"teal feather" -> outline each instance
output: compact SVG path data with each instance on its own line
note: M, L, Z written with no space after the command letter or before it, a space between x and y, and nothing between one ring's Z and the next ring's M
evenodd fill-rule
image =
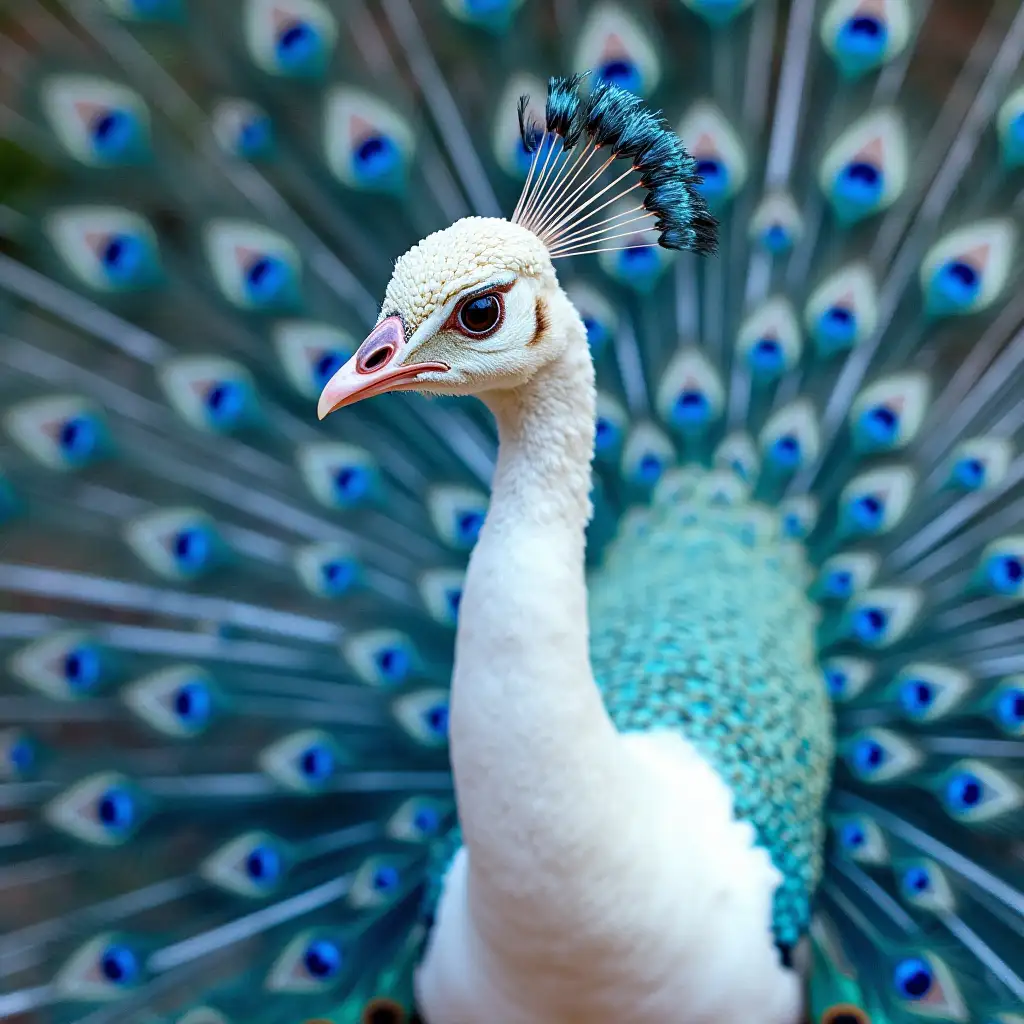
M705 260L637 247L559 262L559 273L584 319L598 375L599 413L589 550L593 670L620 729L680 728L723 775L782 875L772 927L785 956L810 961L809 1012L816 1024L929 1020L1019 1024L1024 994L1019 948L1024 911L1024 695L1021 410L1020 176L1024 163L1024 16L1012 3L710 0L625 5L587 0L345 0L236 0L70 0L59 7L22 3L0 21L0 117L39 170L39 187L0 188L0 419L0 922L0 1015L18 1020L396 1023L413 1012L413 976L447 867L461 844L446 757L448 679L465 562L484 517L497 443L489 416L476 404L396 395L314 423L315 396L372 326L393 260L421 236L467 214L510 215L530 165L515 115L521 91L541 117L547 76L588 69L661 107L698 162L704 196L721 222L719 257Z

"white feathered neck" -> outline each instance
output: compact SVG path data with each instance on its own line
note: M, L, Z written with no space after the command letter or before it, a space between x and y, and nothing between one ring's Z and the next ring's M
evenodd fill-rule
M449 872L430 949L418 978L418 995L435 1024L470 1024L475 1021L618 1024L673 1019L684 1007L695 1024L725 1024L748 1019L790 1024L800 1015L796 977L780 969L770 933L771 898L780 877L748 824L734 820L731 790L678 732L620 737L607 713L590 667L585 553L595 416L594 374L583 324L562 291L549 298L549 330L564 332L563 353L521 388L489 401L499 426L500 450L488 515L467 571L460 611L451 700L451 754L465 848Z
M581 854L580 846L597 843L608 827L602 793L614 772L612 749L616 734L591 675L584 562L595 418L594 372L582 321L560 290L548 302L549 331L565 332L564 352L524 386L488 400L498 424L500 447L488 515L469 563L460 610L451 700L451 750L461 821L474 872L506 914L504 895L523 896L524 875L542 891L547 872L558 874Z

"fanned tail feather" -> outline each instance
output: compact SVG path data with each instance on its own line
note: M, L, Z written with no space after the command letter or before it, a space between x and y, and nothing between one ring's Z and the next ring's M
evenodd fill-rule
M389 1023L415 1019L414 977L447 866L460 843L446 755L448 682L465 563L484 518L497 444L490 418L476 405L395 395L315 424L315 398L373 325L393 260L418 238L467 214L514 217L544 238L586 327L599 387L590 551L597 678L686 655L689 684L622 712L646 728L661 713L723 722L757 682L795 665L785 699L821 708L835 732L796 737L792 757L835 757L831 793L786 793L786 807L826 808L798 824L740 800L787 881L776 896L775 938L808 974L808 1010L815 1024L1020 1024L1024 1002L1024 647L1021 642L1024 334L1019 193L1024 162L1024 13L1015 4L893 0L687 0L672 4L542 0L237 0L71 0L59 6L22 2L0 17L0 161L0 662L0 1017L13 1020ZM754 748L782 725L767 701L740 709ZM742 639L766 630L779 639L770 664ZM740 788L751 756L726 759Z

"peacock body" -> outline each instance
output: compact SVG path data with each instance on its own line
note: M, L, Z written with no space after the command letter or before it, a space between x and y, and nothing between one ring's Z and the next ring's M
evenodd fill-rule
M802 990L813 1022L1024 1021L1024 694L1021 409L1020 185L1024 156L1024 11L1010 0L652 0L639 6L598 0L69 0L25 3L3 16L2 110L9 139L0 277L3 435L0 444L0 795L0 1016L17 1022L395 1022L418 1001L426 1022L796 1019ZM648 160L645 210L634 192L602 192L601 227L558 224L558 191L598 130L640 166L651 153L594 114L582 141L547 76L591 71L582 95L634 96L663 111L692 158L679 182ZM494 396L489 359L500 358L503 386L525 381L507 347L440 348L455 286L498 288L511 325L567 336L587 358L557 358L575 417L530 446L524 411ZM480 395L486 404L408 394L362 403L317 425L313 407L350 368L374 380L414 342L433 358L381 389ZM592 671L601 700L544 703ZM508 662L538 685L509 692L487 676ZM508 475L514 446L539 475Z

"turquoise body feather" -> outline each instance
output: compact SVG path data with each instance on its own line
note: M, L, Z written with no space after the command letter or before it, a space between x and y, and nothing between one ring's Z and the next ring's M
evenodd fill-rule
M519 131L518 96L541 124L547 76L589 70L662 108L692 154L720 228L719 256L702 260L648 246L640 229L617 249L559 261L559 275L586 323L600 387L590 540L592 665L620 729L681 728L726 779L782 875L773 927L783 960L808 969L809 1016L820 1023L940 1021L1018 1024L1024 1017L1024 700L1022 462L1024 359L1019 230L1024 147L1024 12L1010 0L658 0L635 5L589 0L239 0L209 5L190 0L21 0L0 17L0 114L10 143L0 255L0 1016L19 1022L394 1022L413 1012L412 978L459 835L446 753L447 693L463 569L484 517L497 439L477 404L394 395L315 423L315 398L373 325L393 261L420 237L467 214L511 215L533 158Z

